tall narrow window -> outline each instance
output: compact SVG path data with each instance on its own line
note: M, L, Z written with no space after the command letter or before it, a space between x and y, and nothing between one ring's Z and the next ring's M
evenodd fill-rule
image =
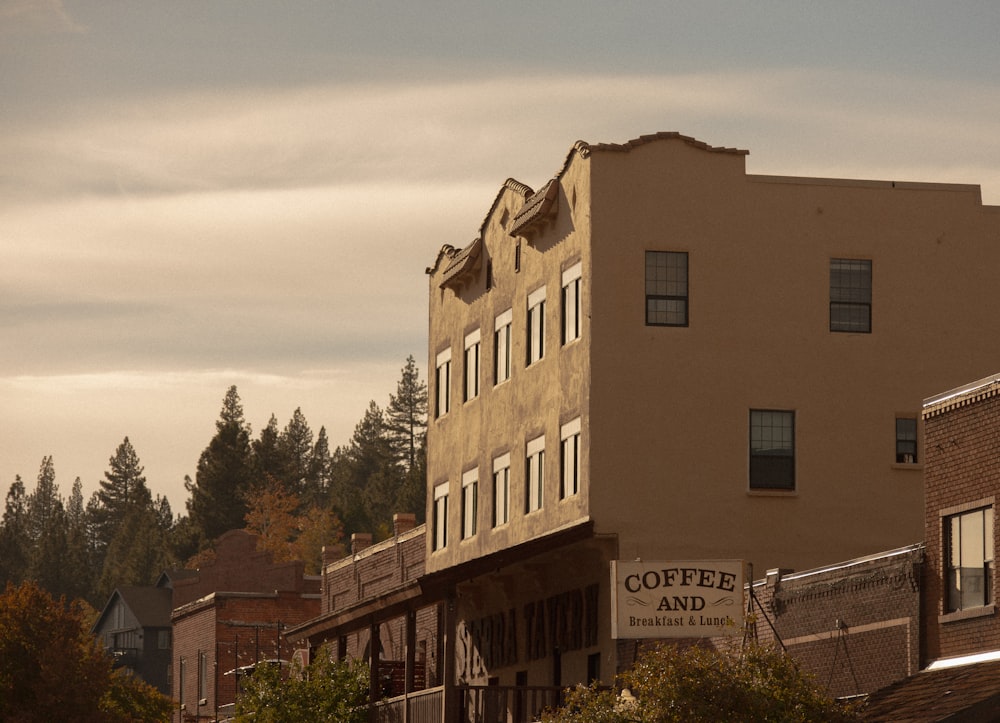
M494 459L493 470L493 481L494 503L493 526L497 527L509 522L510 516L510 454L508 453Z
M464 394L464 400L468 401L478 396L479 392L480 364L480 330L478 329L465 336L465 369L463 390Z
M436 360L436 393L435 416L440 417L448 413L450 406L450 388L451 376L450 372L451 362L451 350L449 347L438 354Z
M645 272L646 324L662 326L688 326L688 254L683 252L647 251L645 255Z
M198 694L199 704L207 698L207 680L208 676L207 669L207 652L198 652Z
M564 345L580 337L581 333L581 286L582 264L578 263L565 270L562 275L562 341Z
M464 472L462 480L462 538L467 539L473 537L477 531L478 501L478 468Z
M495 322L494 347L494 383L499 384L509 379L511 371L511 335L512 309L508 310L497 316Z
M529 366L543 358L544 354L545 330L545 288L544 286L529 294L528 298L527 329L527 358L525 363Z
M830 331L837 332L870 333L872 321L872 261L864 259L831 259L830 266Z
M984 508L949 516L944 518L944 530L946 570L946 611L951 612L993 604L994 553L993 524L993 507Z
M180 706L185 706L185 702L186 662L184 657L180 655L178 665L178 701Z
M561 452L560 456L561 476L561 498L565 499L578 493L580 488L580 439L581 423L579 417L561 426Z
M917 422L916 418L896 418L895 422L896 444L895 442L896 462L906 464L914 464L918 462L917 451Z
M544 475L545 437L541 436L528 442L526 448L526 471L525 475L526 483L526 512L531 512L541 509L543 505Z
M794 412L773 410L750 410L750 447L749 483L750 489L770 489L791 490L795 489Z
M433 492L434 496L433 518L432 522L433 528L433 551L444 549L447 545L448 491L448 482L436 485Z

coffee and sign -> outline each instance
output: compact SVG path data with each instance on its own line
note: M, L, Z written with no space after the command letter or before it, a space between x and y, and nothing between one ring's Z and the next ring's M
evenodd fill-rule
M691 637L709 637L742 633L744 613L744 562L739 560L701 560L697 561L611 561L612 605L612 638L620 639Z

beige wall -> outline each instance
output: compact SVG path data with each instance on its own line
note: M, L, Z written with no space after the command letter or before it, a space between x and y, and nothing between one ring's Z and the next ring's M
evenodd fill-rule
M448 343L452 349L452 410L428 430L428 486L450 482L449 546L428 556L428 570L439 569L589 517L599 533L617 534L621 558L746 558L760 574L769 567L807 568L920 541L922 534L922 467L894 465L894 418L899 412L918 417L924 396L993 371L1000 352L1000 338L989 332L1000 258L1000 209L980 205L978 187L747 177L742 152L716 152L681 139L664 139L623 147L595 146L571 152L562 172L555 221L522 247L521 272L513 272L515 243L500 225L519 211L525 198L510 187L503 189L482 228L486 255L492 260L495 288L485 291L485 266L465 276L460 293L438 287L450 259L440 256L430 275L430 392L434 394L434 357ZM793 494L748 492L748 417L750 408L787 409L796 412L796 490ZM644 251L688 251L690 322L686 328L647 327L644 322ZM872 334L829 332L829 260L837 256L873 260ZM584 335L565 350L558 345L560 272L577 258L583 262ZM578 414L582 417L584 471L580 496L558 503L559 424ZM547 484L544 512L524 515L524 442L542 431L546 434ZM524 368L525 297L543 281L547 287L547 350L543 362ZM492 457L511 452L512 522L500 530L490 530ZM493 316L513 307L513 371L511 381L492 389ZM462 404L463 336L478 324L482 330L482 391L479 400ZM477 463L480 470L479 534L460 543L461 473Z

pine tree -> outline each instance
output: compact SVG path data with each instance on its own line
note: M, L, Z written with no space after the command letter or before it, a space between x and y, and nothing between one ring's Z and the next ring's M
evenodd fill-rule
M246 509L244 498L251 486L253 476L250 431L244 420L242 406L235 386L231 386L224 399L220 418L216 424L216 433L199 458L195 483L186 482L186 487L191 496L187 503L188 516L204 541L210 542L228 530L242 528Z
M105 479L100 481L100 487L96 493L96 505L92 507L91 514L100 553L102 558L124 519L131 509L136 506L143 507L151 504L151 495L143 475L144 469L127 435L109 460L109 468L105 473Z
M282 463L280 480L291 494L301 497L310 484L311 461L313 449L313 434L305 417L300 408L296 408L279 439L277 447Z
M84 505L81 479L76 477L66 508L66 578L64 591L68 598L86 600L96 606L99 602L94 596L94 576L95 554L89 529L89 519Z
M281 434L279 430L276 417L272 414L265 428L261 430L259 438L253 441L252 446L253 472L253 485L263 484L267 478L281 479L284 470L281 455L278 447Z
M31 546L28 559L27 577L37 582L42 588L57 596L64 594L65 572L66 518L63 500L59 494L52 457L47 455L42 461L35 490L27 499L27 531Z
M308 482L302 496L303 507L307 509L317 507L325 508L329 505L331 478L331 471L332 459L325 427L321 427L311 454Z
M385 417L386 436L389 440L395 460L407 471L413 469L417 462L418 453L423 444L426 433L428 404L427 385L419 379L419 372L414 357L410 354L401 373L401 378L397 384L396 394L391 394Z
M7 494L0 533L0 589L4 589L9 582L16 585L24 580L27 572L29 551L27 525L27 499L25 487L19 475L17 475Z

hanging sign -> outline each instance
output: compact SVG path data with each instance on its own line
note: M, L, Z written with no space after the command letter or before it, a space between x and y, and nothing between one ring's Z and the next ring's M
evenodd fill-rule
M612 637L618 639L696 637L709 637L743 633L745 563L739 560L661 561L611 561L611 577Z

